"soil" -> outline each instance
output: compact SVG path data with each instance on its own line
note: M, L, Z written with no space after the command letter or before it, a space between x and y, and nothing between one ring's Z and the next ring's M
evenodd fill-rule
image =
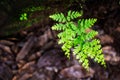
M103 52L107 66L106 68L96 63L92 60L90 60L90 70L88 71L87 72L75 58L71 53L71 58L69 59L65 56L63 51L61 49L61 45L58 45L57 40L58 42L57 34L58 32L51 30L51 27L55 22L49 19L44 18L43 20L36 23L29 28L21 30L19 32L12 34L9 36L1 37L0 40L0 80L120 80L120 28L120 7L119 0L89 0L84 3L83 4L83 8L82 8L84 12L83 18L97 18L98 20L92 28L95 30L99 31L99 35L96 37L99 38L101 42ZM70 6L68 7L61 5L66 3L66 0L65 2L61 2L56 0L56 2L51 2L51 4L47 3L44 5L49 5L52 9L47 11L38 12L33 15L33 17L37 16L41 14L42 15L48 16L56 11L58 12L62 11L63 12L70 9L75 10L81 9L79 5L79 1L77 0L75 2L71 2ZM54 10L54 7L56 7L56 10Z

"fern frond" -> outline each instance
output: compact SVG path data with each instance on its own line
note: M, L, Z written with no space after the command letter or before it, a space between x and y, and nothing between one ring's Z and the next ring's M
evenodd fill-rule
M90 26L94 26L92 25L98 20L96 19L82 19L78 20L78 26L81 32L84 32L86 29L92 27Z
M79 45L75 47L73 53L75 53L73 54L77 56L76 57L82 64L82 66L88 68L89 64L84 62L87 60L88 60L89 57L93 59L95 60L93 61L97 61L95 62L102 64L100 65L105 65L104 56L102 54L101 45L99 44L99 40L95 39L90 43L91 42L86 42L81 46Z
M65 55L69 58L70 58L70 50L72 47L73 46L72 41L67 41L64 45L63 43L62 50L65 51Z
M70 21L81 16L82 16L82 12L72 11L70 10L69 12L68 10L67 21Z
M91 31L90 32L86 34L85 39L88 40L93 39L98 33L99 32L93 30Z
M56 24L52 26L52 30L65 30L66 29L65 24L61 23L56 23Z
M58 38L60 38L59 43L58 41L59 44L64 43L66 43L66 41L71 41L75 38L76 34L75 31L74 31L70 29L66 29L65 31L58 34Z
M60 22L64 22L62 23L66 22L66 19L63 13L57 13L59 14L55 14L48 16L54 20Z

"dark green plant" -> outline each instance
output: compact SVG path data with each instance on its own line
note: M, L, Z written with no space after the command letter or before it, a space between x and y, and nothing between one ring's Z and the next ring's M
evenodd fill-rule
M82 16L82 12L72 11L68 11L68 13L66 17L63 13L61 13L50 15L50 19L51 18L59 23L56 23L56 24L52 26L52 30L58 30L62 31L58 34L58 38L59 38L61 39L57 42L60 44L64 44L62 46L62 50L65 51L65 55L69 58L70 56L70 52L73 51L73 53L79 61L80 62L81 62L83 67L87 69L89 69L89 62L88 58L91 58L98 63L100 63L102 65L106 66L105 63L104 58L104 54L103 56L101 47L100 42L99 40L94 38L98 33L98 32L91 29L92 30L89 30L92 26L97 20L98 19L92 19L94 18L88 19L79 19L77 23L76 24L73 20L81 16Z
M29 7L22 10L24 12L31 12L40 11L45 9L44 6L36 6L38 7L33 6L31 7Z

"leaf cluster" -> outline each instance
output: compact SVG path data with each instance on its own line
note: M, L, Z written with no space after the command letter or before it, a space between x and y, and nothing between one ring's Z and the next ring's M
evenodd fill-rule
M71 48L73 48L73 53L79 61L80 62L81 62L83 67L87 69L89 69L89 62L88 58L94 59L94 61L98 62L96 63L100 63L100 64L105 66L104 55L103 56L101 47L100 42L99 40L94 38L98 33L98 32L93 30L87 31L88 30L92 27L97 20L98 19L92 19L94 18L88 19L79 19L76 24L73 20L77 18L82 16L82 12L72 11L68 11L67 16L66 16L62 13L61 13L50 15L50 19L51 18L56 21L59 22L52 26L53 31L54 30L58 30L62 31L58 34L59 41L58 42L59 44L63 44L62 46L62 50L65 51L65 54L69 59L70 55Z
M20 19L21 21L26 20L28 20L28 16L27 13L22 13L20 17Z

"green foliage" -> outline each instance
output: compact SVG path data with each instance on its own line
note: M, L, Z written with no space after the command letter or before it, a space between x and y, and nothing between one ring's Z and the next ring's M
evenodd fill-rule
M46 9L42 6L36 6L38 7L33 6L31 7L29 7L22 10L24 12L31 12L40 11Z
M21 13L20 19L21 21L29 19L27 17L27 13L23 13L22 15Z
M82 12L78 13L80 12L75 11L71 12L73 11L69 11L67 17L65 17L63 13L55 14L50 16L50 18L51 18L56 21L60 22L64 22L62 23L67 22L76 18L82 15Z
M28 16L29 18L28 14L30 14L36 11L40 11L46 9L42 6L36 6L38 7L31 6L33 7L29 7L22 10L23 13L20 15L20 19L21 21L28 20ZM47 7L47 9L48 9L48 8Z
M62 50L65 51L65 55L69 58L70 57L70 53L71 49L73 49L73 53L79 61L80 62L81 62L83 67L87 69L89 69L89 62L88 58L91 58L98 63L100 63L100 64L105 66L104 55L102 53L100 42L99 40L94 38L98 33L99 32L92 30L88 31L86 31L90 29L93 24L94 26L94 24L97 20L92 18L90 19L80 19L79 18L78 23L73 22L72 20L76 19L77 18L82 16L82 12L72 11L68 11L68 13L66 17L63 13L61 13L50 15L50 19L51 18L56 21L59 22L52 26L53 31L54 30L59 30L63 31L58 34L58 38L59 38L61 39L57 42L60 44L64 44L62 46Z

